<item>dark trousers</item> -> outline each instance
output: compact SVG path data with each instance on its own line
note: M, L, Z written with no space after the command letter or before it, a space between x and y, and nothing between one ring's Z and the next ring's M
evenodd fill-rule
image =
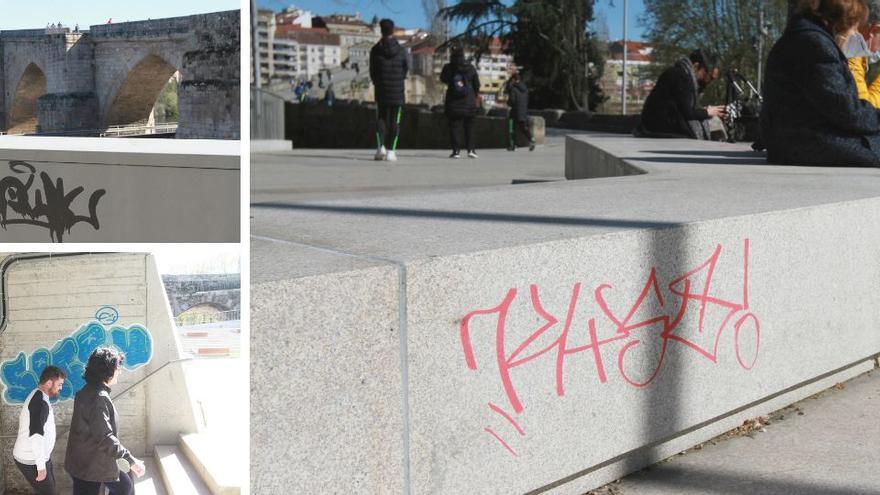
M102 484L107 487L108 495L135 495L134 485L131 478L128 473L119 471L119 481L113 482L96 482L81 480L73 477L73 495L98 495Z
M51 460L47 461L46 465L47 475L45 479L41 481L36 481L37 471L37 467L34 465L23 464L15 460L15 464L38 495L56 495L55 480Z
M512 119L508 119L509 129L509 147L514 148L516 144L516 132L518 131L527 137L527 138L530 143L533 141L533 137L530 131L528 120L519 120L510 118Z
M377 148L384 145L387 150L396 151L399 135L399 126L402 115L402 106L398 105L387 105L379 103L377 106Z
M472 151L476 149L473 143L473 130L474 116L448 115L447 116L449 122L450 138L452 145L453 152L460 152L462 148L460 136L463 126L464 140L467 151Z

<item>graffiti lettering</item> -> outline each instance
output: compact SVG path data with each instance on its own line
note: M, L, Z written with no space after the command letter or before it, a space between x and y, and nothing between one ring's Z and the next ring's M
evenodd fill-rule
M134 370L149 362L152 357L152 337L145 327L138 325L108 327L97 321L93 321L84 325L72 334L56 342L50 349L40 348L33 351L29 357L21 351L16 358L0 363L0 382L4 386L3 400L8 404L19 404L24 402L30 392L37 387L39 376L47 365L53 365L65 371L67 377L57 400L70 400L85 384L82 376L90 354L100 346L113 346L125 353L124 368Z
M89 224L96 230L100 229L96 211L98 203L106 192L104 189L98 189L91 194L88 201L88 216L75 214L71 209L72 202L85 190L81 185L66 193L62 177L54 181L45 171L39 174L43 188L34 190L32 204L31 192L37 169L32 165L23 161L9 161L9 167L13 174L27 175L25 182L13 175L0 179L0 226L5 230L8 225L22 224L42 227L48 229L52 242L62 242L64 233L69 233L73 226L81 222ZM9 218L10 210L20 218Z
M615 289L610 283L599 284L592 294L602 316L588 319L582 345L572 345L573 336L572 325L582 285L577 282L572 289L565 317L560 328L560 320L543 308L538 286L533 283L529 289L529 302L535 315L542 324L521 342L511 342L507 332L510 309L519 294L516 288L509 289L500 304L490 308L471 311L462 318L459 329L460 339L466 366L473 371L479 369L473 345L472 323L475 318L495 316L494 359L507 403L515 414L523 413L524 407L512 376L512 371L549 353L555 361L555 394L560 397L565 395L565 359L585 351L591 356L598 381L604 385L610 379L601 351L609 345L617 352L617 372L625 383L636 388L644 388L656 380L662 370L669 344L673 342L695 352L713 363L717 362L721 339L727 329L733 327L732 348L739 366L750 371L757 361L761 338L760 321L749 309L748 275L749 263L749 240L745 238L743 248L742 285L742 299L738 301L725 300L712 294L711 285L723 247L719 244L705 262L668 282L665 296L658 279L656 267L652 267L645 282L632 304L624 307L624 311L615 311L608 297ZM656 361L652 361L645 376L639 376L631 370L637 348L651 344L658 346ZM490 410L507 420L521 437L526 433L509 413L490 402ZM513 448L488 426L485 431L501 443L506 450L515 455ZM608 335L600 336L598 323L614 330ZM558 327L558 337L548 343L549 331ZM751 349L748 353L741 345L745 338ZM712 317L716 318L717 326L707 323Z

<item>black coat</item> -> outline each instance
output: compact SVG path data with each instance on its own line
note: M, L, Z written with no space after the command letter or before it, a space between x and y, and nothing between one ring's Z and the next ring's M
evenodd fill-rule
M520 81L515 83L509 83L507 87L508 97L509 114L510 118L519 121L527 120L529 116L528 113L528 88L524 82Z
M467 63L463 60L455 60L443 66L440 80L448 86L445 97L445 111L447 115L460 117L465 116L472 116L476 114L478 109L477 99L480 91L480 81L476 70L472 64ZM457 78L463 85L461 91L454 89L455 82ZM456 74L461 77L456 78Z
M117 413L110 397L110 389L106 385L89 383L84 386L75 396L65 459L65 470L72 476L85 481L102 482L110 482L119 480L119 469L116 462L120 458L124 458L130 463L134 463L135 459L119 440L116 418Z
M768 152L768 162L780 164L830 166L880 166L880 113L867 102L859 99L856 87L845 57L836 44L832 35L814 21L801 17L794 17L769 54L764 87L764 102L761 115L762 136Z
M684 137L697 138L688 121L703 121L709 118L706 108L698 107L699 90L692 77L681 63L676 63L661 74L651 92L645 101L641 116L641 127L650 133L670 135L680 135Z
M405 101L405 81L409 67L405 51L394 38L383 38L372 47L370 55L370 77L375 89L375 99L377 103L388 105L403 105Z

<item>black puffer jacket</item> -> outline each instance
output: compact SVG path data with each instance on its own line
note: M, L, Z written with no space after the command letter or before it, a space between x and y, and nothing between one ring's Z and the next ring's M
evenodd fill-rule
M687 121L706 121L709 117L706 109L698 106L699 90L692 76L681 63L676 63L662 73L646 100L641 115L641 126L646 132L660 134L679 135L683 137L698 138Z
M372 47L370 55L370 77L375 89L375 99L377 103L388 105L403 105L405 101L405 80L409 69L405 50L401 47L396 39L389 37L382 39Z
M514 83L509 83L507 88L508 98L508 105L510 110L509 114L510 118L519 121L528 120L528 88L524 82L519 81Z
M802 17L794 17L769 54L764 86L764 100L761 116L762 137L767 148L769 162L780 164L830 166L880 166L880 113L867 102L859 99L854 80L847 66L847 60L836 44L831 34L815 21Z
M472 116L476 114L478 109L478 96L480 92L480 83L478 74L473 65L466 62L463 56L455 59L443 66L441 73L441 81L448 86L445 98L445 111L447 115L456 116Z

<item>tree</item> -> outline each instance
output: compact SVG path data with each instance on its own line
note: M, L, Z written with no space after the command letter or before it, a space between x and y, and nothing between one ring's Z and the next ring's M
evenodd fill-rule
M652 69L655 75L673 63L678 58L697 48L709 49L719 55L725 68L736 69L752 81L757 81L759 58L758 42L763 33L759 22L760 10L762 6L766 31L760 63L765 64L768 52L785 27L791 0L645 0L645 13L641 21L647 29L646 36L654 48L652 55L654 65ZM716 96L720 89L720 85L715 85Z
M446 0L422 0L423 9L428 20L431 33L439 39L446 41L445 40L448 35L448 24L445 17L444 17L437 14L446 7Z
M487 51L492 38L500 38L506 51L512 54L516 65L523 68L531 87L530 106L538 108L555 107L567 109L594 110L605 98L598 84L603 72L604 62L593 34L588 31L588 25L593 18L593 1L557 0L515 0L511 5L495 0L461 0L455 5L441 10L439 14L451 21L467 21L463 33L450 38L449 42L462 42L475 50L478 57Z

